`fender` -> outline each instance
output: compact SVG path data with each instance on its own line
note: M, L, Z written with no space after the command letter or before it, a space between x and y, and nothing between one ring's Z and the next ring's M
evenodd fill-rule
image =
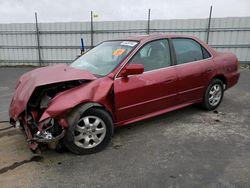
M68 114L67 119L67 120L69 124L69 131L66 132L65 137L67 137L67 140L69 140L73 141L74 137L73 133L74 131L74 127L75 125L73 124L75 119L80 119L81 114L88 110L89 109L93 107L102 107L103 109L103 106L97 103L89 102L90 103L80 104L77 106ZM77 112L79 113L76 113Z
M113 112L113 105L114 103L110 100L110 96L112 93L113 80L111 78L105 77L104 78L98 79L81 86L67 90L59 94L52 99L47 108L42 115L39 121L40 122L41 122L48 118L53 118L59 116L63 116L63 114L67 113L78 105L86 103L87 104L83 106L83 110L87 110L89 108L93 106L97 106L97 104L104 107L111 115L112 119L114 117Z

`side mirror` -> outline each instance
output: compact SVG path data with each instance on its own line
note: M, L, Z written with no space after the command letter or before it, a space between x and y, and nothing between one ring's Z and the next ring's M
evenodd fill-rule
M128 77L126 76L131 75L142 74L144 71L144 66L141 64L127 64L129 65L125 66L123 70L121 71L120 76L123 77Z

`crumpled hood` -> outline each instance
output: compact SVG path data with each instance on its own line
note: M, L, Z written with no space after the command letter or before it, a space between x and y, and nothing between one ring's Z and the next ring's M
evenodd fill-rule
M93 80L97 79L94 75L87 71L73 68L65 64L59 64L57 65L40 68L38 68L29 72L28 72L21 76L16 86L15 90L10 106L9 110L9 114L10 118L16 120L20 113L24 111L29 100L36 87L37 87L50 84L63 82L67 81L82 80Z

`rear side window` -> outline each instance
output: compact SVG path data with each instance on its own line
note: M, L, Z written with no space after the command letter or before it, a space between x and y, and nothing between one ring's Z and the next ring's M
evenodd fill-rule
M204 48L197 42L191 39L179 38L175 38L177 39L172 39L174 48L175 50L177 62L177 64L182 64L186 63L200 60L208 58L211 56L208 51Z
M211 57L211 56L207 50L203 47L202 46L203 55L203 59L207 59L207 58Z

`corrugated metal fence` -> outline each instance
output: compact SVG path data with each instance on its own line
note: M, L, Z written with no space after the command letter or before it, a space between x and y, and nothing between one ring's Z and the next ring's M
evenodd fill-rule
M32 23L10 24L0 24L0 66L7 65L19 65L23 64L30 65L39 65L40 62L43 65L54 63L68 63L75 59L80 53L80 40L82 37L87 48L91 45L91 26L90 22L69 22L67 23L38 23L38 33L36 29L36 24ZM250 63L250 17L236 17L234 18L213 18L211 21L211 25L208 44L220 51L234 52L242 63ZM102 22L94 22L93 39L95 45L105 40L130 35L139 35L146 34L147 30L147 21L106 21ZM169 33L194 35L203 40L206 41L208 19L182 19L178 20L152 20L150 23L150 34L159 33ZM39 62L39 48L41 56ZM40 45L38 45L37 35L38 36Z

